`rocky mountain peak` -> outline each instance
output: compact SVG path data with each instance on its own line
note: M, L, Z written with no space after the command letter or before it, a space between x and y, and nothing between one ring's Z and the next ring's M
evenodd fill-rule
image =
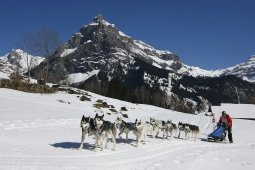
M102 22L104 19L102 15L100 14L98 15L94 18L95 23L96 22Z
M105 18L101 15L97 15L94 19L92 23L91 22L92 25L95 24L109 26L115 27L115 25L110 23L104 19Z
M115 25L110 23L104 19L102 15L99 15L95 17L92 22L87 25L83 26L78 33L73 34L71 38L69 40L67 44L67 48L69 49L72 48L76 48L85 43L92 42L95 44L101 43L101 41L106 39L106 37L114 37L116 40L119 33L119 31L115 26Z
M253 55L249 57L247 61L248 62L255 62L255 55Z

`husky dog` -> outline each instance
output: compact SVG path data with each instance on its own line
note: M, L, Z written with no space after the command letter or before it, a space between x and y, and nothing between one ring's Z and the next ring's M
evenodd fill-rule
M153 129L153 133L152 135L154 139L156 137L154 136L158 137L158 135L161 129L162 132L163 130L163 138L164 140L165 130L167 128L166 126L166 122L164 121L153 118L150 117L150 124L152 125ZM155 133L155 136L154 135Z
M199 127L195 125L189 125L190 130L192 134L192 138L193 136L195 141L196 140L198 135L200 131Z
M129 132L134 130L135 128L134 129L135 125L134 127L135 124L130 122L126 122L122 119L123 118L118 116L115 122L114 123L116 126L120 131L118 135L121 139L122 138L121 135L123 133L127 134L126 135L126 139L125 141L127 144L128 138L128 136Z
M93 118L87 117L86 118L83 114L80 124L81 129L82 127L82 132L81 143L79 149L80 150L82 150L84 141L86 135L88 134L88 136L95 134L96 130L93 122ZM95 147L97 144L96 142Z
M177 128L176 124L172 123L172 120L168 120L166 123L165 128L166 126L163 136L163 140L165 136L166 133L166 139L169 139L169 135L171 139L172 136L174 132L175 134L177 130Z
M192 138L195 134L195 141L197 137L197 136L199 133L199 127L195 125L191 125L186 123L179 122L178 124L179 132L178 138L180 138L180 132L183 131L185 132L185 138L188 139L188 133L192 133Z
M103 149L107 147L106 146L108 141L108 135L111 134L113 143L114 143L113 146L112 150L115 150L116 140L116 135L117 131L116 126L112 123L103 119L104 115L100 116L99 117L97 113L94 118L94 124L96 131L96 136L99 137L95 139L98 140L99 138L101 145L101 150L105 150Z
M188 139L188 134L190 131L189 125L186 123L179 122L178 125L179 133L178 138L180 138L180 135L181 131L184 131L185 135L185 139Z
M173 126L173 130L174 134L176 134L178 130L177 125L175 123L171 122L172 126Z
M151 124L144 122L140 121L142 120L137 120L136 118L134 125L134 129L133 132L136 136L136 138L137 146L138 146L142 139L143 136L144 145L146 142L146 137L147 133L151 133L152 135L152 128L153 128Z

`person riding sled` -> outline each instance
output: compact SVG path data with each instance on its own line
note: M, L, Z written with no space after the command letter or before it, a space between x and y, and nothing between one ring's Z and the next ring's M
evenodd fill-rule
M225 127L225 128L228 132L228 138L230 143L233 143L232 134L232 118L225 112L227 111L222 111L222 115L219 120L218 126L222 125L222 123Z

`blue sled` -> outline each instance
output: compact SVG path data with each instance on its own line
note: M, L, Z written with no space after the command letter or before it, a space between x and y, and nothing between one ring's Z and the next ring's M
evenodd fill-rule
M212 132L212 133L208 135L208 141L221 142L225 139L226 135L226 128L222 127L224 126L218 126L220 127L216 127L218 128Z

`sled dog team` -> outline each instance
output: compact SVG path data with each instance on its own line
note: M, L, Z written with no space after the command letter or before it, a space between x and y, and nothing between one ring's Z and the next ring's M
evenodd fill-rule
M86 135L90 136L94 136L95 142L94 149L100 147L102 151L107 147L108 139L110 135L113 143L113 147L112 150L115 150L117 131L119 131L118 135L120 138L123 133L126 135L125 142L128 142L128 138L129 132L133 132L136 137L136 146L139 146L142 140L146 144L146 136L150 134L153 138L158 137L160 132L163 132L163 139L168 139L172 137L173 133L177 134L178 128L179 130L178 139L182 130L185 134L185 139L189 139L188 135L190 132L195 139L199 133L199 128L198 126L180 122L178 123L178 127L170 120L165 121L156 119L151 117L149 122L144 122L136 119L134 123L132 122L125 122L119 115L114 123L104 120L104 115L99 116L97 113L94 118L82 116L81 123L80 121L80 126L82 130L81 144L80 145L79 150L82 150L84 141Z

